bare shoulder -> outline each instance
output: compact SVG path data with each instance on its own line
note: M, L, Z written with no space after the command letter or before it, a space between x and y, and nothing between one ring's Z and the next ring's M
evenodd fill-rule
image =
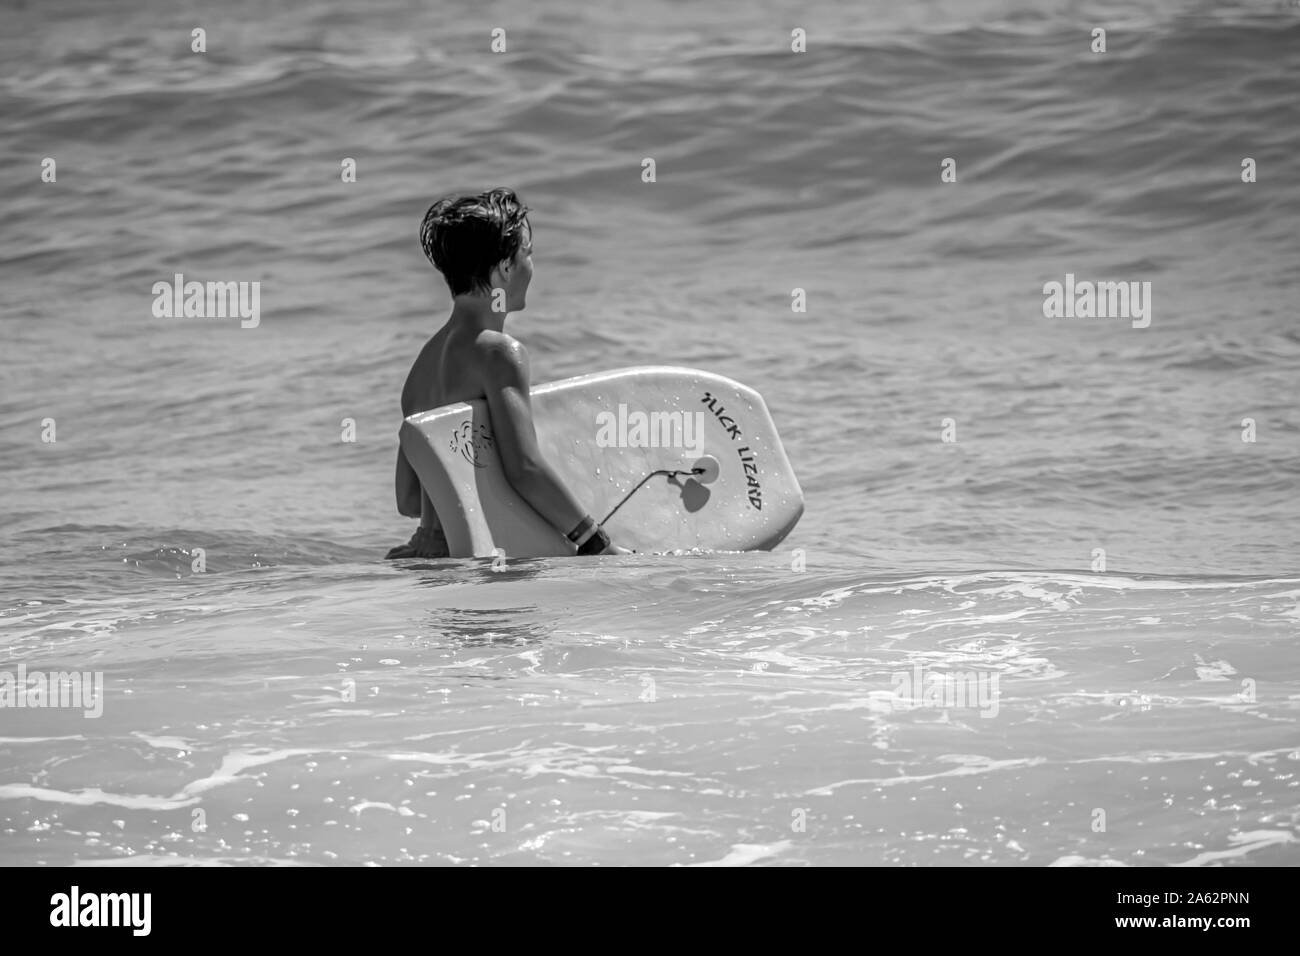
M484 356L499 359L527 359L527 353L522 343L507 333L490 330L485 330L478 335L474 345Z
M480 334L475 343L483 367L490 378L501 384L513 383L521 379L526 383L528 375L528 354L522 343L506 333L487 330Z

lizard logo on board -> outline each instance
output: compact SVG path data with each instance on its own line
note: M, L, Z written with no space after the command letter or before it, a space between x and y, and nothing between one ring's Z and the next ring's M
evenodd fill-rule
M465 420L450 437L449 447L454 452L458 452L469 462L476 467L487 467L479 459L479 454L484 453L493 446L493 439L490 431L486 425L474 426L471 420Z

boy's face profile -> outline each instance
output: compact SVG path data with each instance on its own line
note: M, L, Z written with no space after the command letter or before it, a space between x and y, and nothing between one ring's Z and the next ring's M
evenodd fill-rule
M523 236L513 258L497 266L493 273L494 288L503 288L506 293L506 312L522 311L526 305L526 292L532 277L533 269L531 257L532 251L531 225L525 221Z

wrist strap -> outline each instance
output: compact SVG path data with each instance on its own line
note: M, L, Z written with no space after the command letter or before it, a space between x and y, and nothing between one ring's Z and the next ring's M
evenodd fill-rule
M586 541L578 547L577 555L586 556L600 554L610 546L611 540L608 534L601 527L596 527L594 533L588 537Z
M595 524L594 520L589 514L579 522L577 526L567 534L567 538L572 542L576 544L585 538L590 530Z

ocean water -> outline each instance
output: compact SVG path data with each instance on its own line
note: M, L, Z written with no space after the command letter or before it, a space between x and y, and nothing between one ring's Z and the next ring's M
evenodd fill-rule
M1041 2L571 3L52 3L0 4L0 673L71 671L102 675L97 717L75 708L0 707L0 862L8 864L796 864L1221 865L1300 863L1300 295L1300 8L1281 2ZM382 561L412 530L391 503L400 387L413 356L450 306L415 237L424 208L443 192L512 184L533 209L536 272L526 309L506 325L529 346L536 382L639 363L699 366L742 380L764 394L808 500L804 518L778 551L516 561ZM187 279L261 282L260 321L154 317L153 282ZM1043 286L1066 278L1151 282L1150 320L1045 317ZM793 28L807 30L807 53L790 52ZM1094 27L1107 29L1106 53L1090 51Z

